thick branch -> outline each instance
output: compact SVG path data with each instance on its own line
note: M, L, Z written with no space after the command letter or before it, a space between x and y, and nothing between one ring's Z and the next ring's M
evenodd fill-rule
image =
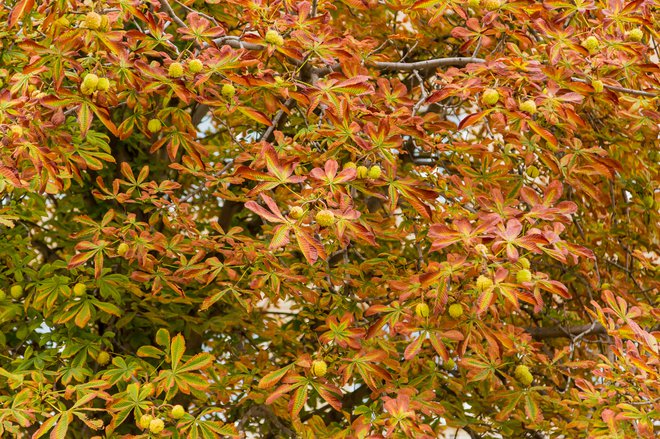
M181 27L186 28L187 26L186 24L182 19L178 17L169 3L168 0L161 0L161 2L166 10L169 16Z
M561 338L572 338L575 336L582 335L607 334L606 328L599 324L592 325L589 324L585 325L566 327L557 326L553 327L541 327L527 328L526 331L536 339Z
M655 97L659 95L656 93L649 92L621 87L604 84L604 88L614 91L630 94L651 97ZM575 77L570 78L575 82L588 83L590 82L586 80L581 78Z
M485 63L486 59L475 57L446 57L414 62L367 62L368 66L383 70L407 71L424 70L440 67L455 66L461 67L471 63ZM244 48L250 50L264 50L266 46L242 42L239 37L230 36L221 38L214 40L218 44L226 44L236 48ZM610 90L630 94L651 97L657 97L658 93L651 92L604 84L604 87ZM317 68L313 68L313 73L320 77L341 69L341 64L337 63L330 66ZM573 81L584 83L589 83L584 78L572 77Z
M368 64L376 68L383 70L412 71L417 70L423 70L445 66L464 66L471 63L484 63L485 59L474 57L450 57L446 58L439 58L407 63L405 62L376 62L372 64Z

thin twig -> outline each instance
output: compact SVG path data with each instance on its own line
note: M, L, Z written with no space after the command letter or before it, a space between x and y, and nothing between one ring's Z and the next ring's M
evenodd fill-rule
M169 3L168 0L161 0L161 2L167 11L169 16L181 27L187 27L186 23L180 18L178 17Z

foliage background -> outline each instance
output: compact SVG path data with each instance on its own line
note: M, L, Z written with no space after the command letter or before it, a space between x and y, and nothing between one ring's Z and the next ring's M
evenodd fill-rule
M7 1L0 5L0 301L0 434L12 437L129 437L152 434L135 424L144 412L165 419L165 434L178 438L253 435L260 437L437 437L451 425L474 437L657 437L660 405L658 329L658 184L659 140L658 4L653 1L508 1L372 0L312 1L221 0ZM109 89L90 92L81 85L89 72L109 80ZM514 372L518 365L528 366L534 381L527 387ZM329 368L324 378L311 374L312 360L324 360ZM323 228L315 218L320 210L331 210L336 221ZM172 404L182 404L188 413L177 422L167 416ZM344 164L382 168L376 179ZM498 90L497 103L481 100L486 89ZM160 132L146 128L152 118L163 122ZM415 311L420 302L430 306L428 318ZM460 304L463 314L448 315L450 304ZM517 275L529 260L531 279ZM191 72L191 59L203 62L201 72ZM172 74L175 61L183 64L183 76ZM304 209L299 220L289 214L295 205ZM82 294L71 291L76 283L86 284Z

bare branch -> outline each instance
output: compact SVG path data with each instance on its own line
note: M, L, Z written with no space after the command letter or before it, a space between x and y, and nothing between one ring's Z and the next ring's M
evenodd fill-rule
M178 17L169 3L168 0L161 0L161 2L166 10L169 16L181 27L187 27L186 23L180 18Z
M659 94L650 92L632 89L622 87L603 84L604 88L614 91L636 95L651 97L655 97ZM571 80L582 83L590 83L586 80L581 78L576 77L572 77Z
M575 336L579 336L607 334L606 328L601 325L602 324L591 324L567 327L556 326L552 327L541 327L527 328L526 331L536 339L561 338L572 338Z

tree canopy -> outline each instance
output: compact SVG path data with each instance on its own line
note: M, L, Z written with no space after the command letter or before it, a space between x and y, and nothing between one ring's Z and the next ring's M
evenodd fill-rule
M0 8L0 436L41 438L136 437L435 438L453 430L474 437L656 438L660 429L660 245L660 124L659 5L653 0L528 1L524 0L6 0Z

